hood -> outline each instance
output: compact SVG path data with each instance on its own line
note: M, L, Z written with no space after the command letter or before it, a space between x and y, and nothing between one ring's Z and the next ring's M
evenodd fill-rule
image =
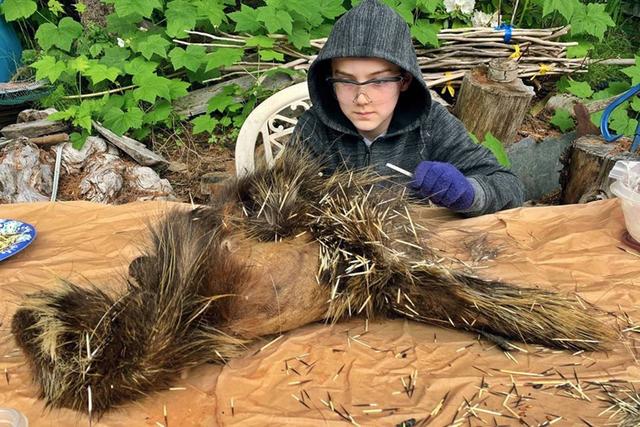
M413 76L413 81L407 91L401 93L394 115L386 134L391 136L413 130L420 124L421 116L430 109L431 99L419 67L409 28L401 16L392 9L376 0L363 0L360 4L342 16L335 24L326 43L319 53L317 59L311 64L308 74L308 84L310 97L319 118L324 124L340 132L358 135L357 130L340 109L339 105L333 94L333 89L326 79L331 76L331 59L342 57L370 57L381 58L397 65Z

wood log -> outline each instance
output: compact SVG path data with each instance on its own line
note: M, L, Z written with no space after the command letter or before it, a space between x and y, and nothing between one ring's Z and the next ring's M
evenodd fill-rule
M528 106L534 94L533 88L526 86L520 78L508 83L491 81L487 76L487 67L482 66L474 69L465 74L458 99L455 108L454 113L465 125L468 131L476 135L478 139L483 140L486 133L490 132L505 145L509 145L515 141L518 130L528 110Z
M93 127L111 143L132 157L135 161L144 166L151 166L160 164L166 166L170 162L160 155L150 150L143 144L135 140L124 135L119 136L102 126L93 120Z
M48 135L39 137L29 138L28 141L38 145L48 145L55 144L63 142L69 142L69 135L66 133L58 133L56 134Z
M628 138L623 138L619 141L607 144L600 136L587 135L573 142L563 160L564 166L560 176L562 191L561 199L563 204L583 203L613 197L609 190L610 182L608 176L610 171L618 160L640 160L640 154L628 152L631 142Z
M69 126L65 123L56 121L52 121L44 119L27 122L12 124L1 129L0 131L6 138L15 139L23 136L29 138L37 137L50 134L67 131Z

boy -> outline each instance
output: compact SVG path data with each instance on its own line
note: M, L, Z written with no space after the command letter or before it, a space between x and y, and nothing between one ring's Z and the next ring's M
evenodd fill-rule
M308 82L312 108L303 114L294 130L293 141L326 158L329 174L339 167L358 168L370 166L378 173L386 176L394 174L394 180L407 185L420 197L468 216L474 216L520 206L524 199L523 185L514 174L500 166L490 151L471 141L463 125L442 106L432 101L421 74L408 26L396 12L375 0L365 0L337 21L325 45L309 69ZM413 173L413 178L398 174L386 166L387 162Z

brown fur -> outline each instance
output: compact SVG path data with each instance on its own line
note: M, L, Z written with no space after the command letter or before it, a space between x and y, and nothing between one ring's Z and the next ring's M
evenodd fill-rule
M13 333L29 359L47 404L87 411L89 386L95 414L167 386L181 369L208 361L218 361L241 354L244 344L260 336L279 333L325 318L336 320L361 310L373 315L402 315L420 321L447 323L459 327L562 348L595 349L609 338L608 332L591 315L573 305L572 301L539 289L523 289L458 273L441 266L424 246L411 219L406 198L399 191L380 186L382 180L366 172L340 172L328 178L320 176L321 164L298 152L288 149L273 170L261 167L253 175L231 182L211 206L190 210L173 210L151 229L150 249L130 264L130 278L124 293L110 295L96 288L87 289L68 284L59 289L29 296L13 320Z

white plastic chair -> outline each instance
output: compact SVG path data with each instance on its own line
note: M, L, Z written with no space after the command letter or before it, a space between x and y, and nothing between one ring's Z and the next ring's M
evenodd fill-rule
M272 166L281 153L284 145L290 136L297 122L297 118L311 106L306 81L291 86L272 95L256 107L249 115L241 128L236 142L235 157L236 175L240 177L253 171L255 167L256 145L259 137L261 138L265 159L268 165ZM302 111L296 112L301 107Z

